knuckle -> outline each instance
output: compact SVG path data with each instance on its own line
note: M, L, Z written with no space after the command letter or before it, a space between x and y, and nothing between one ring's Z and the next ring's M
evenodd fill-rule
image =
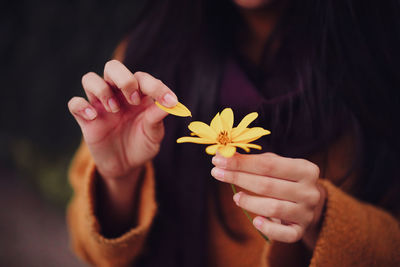
M167 86L160 80L159 79L155 79L154 83L153 87L154 85L154 91L158 93L161 97L162 96L169 90Z
M320 192L318 191L320 190L315 189L313 190L311 190L308 194L308 203L313 206L315 206L319 203L321 196Z
M142 83L148 83L156 79L153 76L146 72L140 71L138 71L134 73L133 76L134 77L139 81Z
M234 184L237 184L239 179L239 174L236 172L226 171L226 177L228 181Z
M167 88L164 87L166 87L162 81L158 79L155 79L154 81L154 85L153 85L156 89L161 91Z
M263 158L260 164L265 172L263 173L267 175L273 173L276 167L274 161L273 157L267 153Z
M114 67L118 64L120 64L120 62L118 60L114 59L107 61L105 64L104 70L105 72Z
M283 210L282 206L279 201L272 201L269 205L269 207L271 215L269 216L274 217L280 218L283 212Z
M311 162L308 162L308 172L310 176L314 179L318 179L319 177L320 171L319 167L315 164Z
M103 84L98 86L96 91L97 91L98 94L103 95L109 95L111 93L111 89L110 91L109 88L107 84Z
M120 85L122 87L119 89L124 90L135 89L137 86L136 80L132 77L131 77L127 79L123 81L122 81Z
M94 72L89 72L85 74L82 77L81 82L84 87L86 83L96 75Z
M233 156L235 157L228 158L227 161L227 167L232 170L241 170L241 162L239 156Z
M148 74L142 71L136 71L133 75L136 79L140 79L144 77L146 77L144 76Z
M274 191L274 187L272 182L265 180L260 186L260 193L263 195L269 195Z

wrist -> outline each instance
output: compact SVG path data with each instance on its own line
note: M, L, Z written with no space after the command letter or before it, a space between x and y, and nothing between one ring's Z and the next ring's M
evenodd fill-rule
M136 217L135 218L139 192L139 188L141 183L144 170L144 166L133 170L129 174L113 179L109 179L105 178L100 175L97 188L98 200L97 215L98 215L102 225L103 235L110 237L114 237L118 236L130 228L135 225Z
M103 183L110 189L120 190L124 190L124 188L128 189L133 187L137 184L144 169L144 165L137 167L122 175L103 175L101 171L99 169L98 172L100 177Z

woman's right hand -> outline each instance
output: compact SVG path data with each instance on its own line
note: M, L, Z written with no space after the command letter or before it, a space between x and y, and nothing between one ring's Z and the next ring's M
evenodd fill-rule
M122 63L116 60L111 60L105 64L104 73L104 78L91 72L83 76L82 83L88 100L81 97L73 97L68 104L69 109L81 128L84 139L91 153L99 173L105 180L115 180L134 176L143 165L157 154L164 135L163 119L166 117L167 113L156 106L154 100L167 107L174 107L177 103L177 97L170 89L159 80L144 72L131 73Z

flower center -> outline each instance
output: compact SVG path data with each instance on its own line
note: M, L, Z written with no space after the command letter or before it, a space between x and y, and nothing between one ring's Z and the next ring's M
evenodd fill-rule
M223 145L228 145L226 144L230 143L230 139L227 131L221 131L218 136L217 139L218 143L222 144Z

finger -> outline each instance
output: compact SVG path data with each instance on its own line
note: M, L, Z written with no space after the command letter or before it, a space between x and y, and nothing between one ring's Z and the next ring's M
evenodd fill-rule
M140 91L144 94L151 97L163 105L163 106L171 108L175 106L178 102L176 95L163 83L159 80L147 73L141 72L136 72L134 75L138 82Z
M81 97L74 97L68 102L68 106L69 110L74 117L77 121L80 126L81 126L88 121L92 121L96 119L98 114L97 113L96 109L85 99Z
M113 92L111 88L100 76L93 72L89 72L82 77L82 85L91 104L95 103L96 101L100 101L104 107L107 112L111 112L115 113L120 110L119 103Z
M272 153L257 154L251 155L245 155L237 153L231 158L225 158L220 155L215 156L212 161L215 166L232 171L239 171L283 179L286 179L292 181L299 181L304 180L315 182L319 176L319 168L314 164L306 160L282 157Z
M123 64L117 60L111 60L106 63L104 69L104 80L114 87L120 90L124 96L127 102L133 105L137 105L140 104L141 100L138 90L139 90L138 82L131 71Z
M273 198L282 199L297 202L301 200L301 190L299 190L299 184L297 183L285 180L279 179L242 172L225 170L216 167L211 170L212 176L219 180L227 183L234 184L238 186L256 194Z
M258 216L253 219L253 223L256 228L265 235L269 238L273 240L288 243L293 243L298 241L302 238L304 233L304 229L300 226L295 224L287 225L282 224L274 222L260 216Z
M253 213L267 217L271 217L303 225L307 222L311 222L313 218L312 212L308 213L305 209L301 209L299 204L288 201L283 200L279 200L271 198L249 195L243 192L238 192L240 193L235 194L233 198L236 204L240 207Z
M164 134L164 129L162 121L169 114L156 106L152 100L148 98L146 101L150 101L151 103L146 110L144 114L144 118L143 123L144 130L147 136L153 143L157 143L161 142L162 139Z

